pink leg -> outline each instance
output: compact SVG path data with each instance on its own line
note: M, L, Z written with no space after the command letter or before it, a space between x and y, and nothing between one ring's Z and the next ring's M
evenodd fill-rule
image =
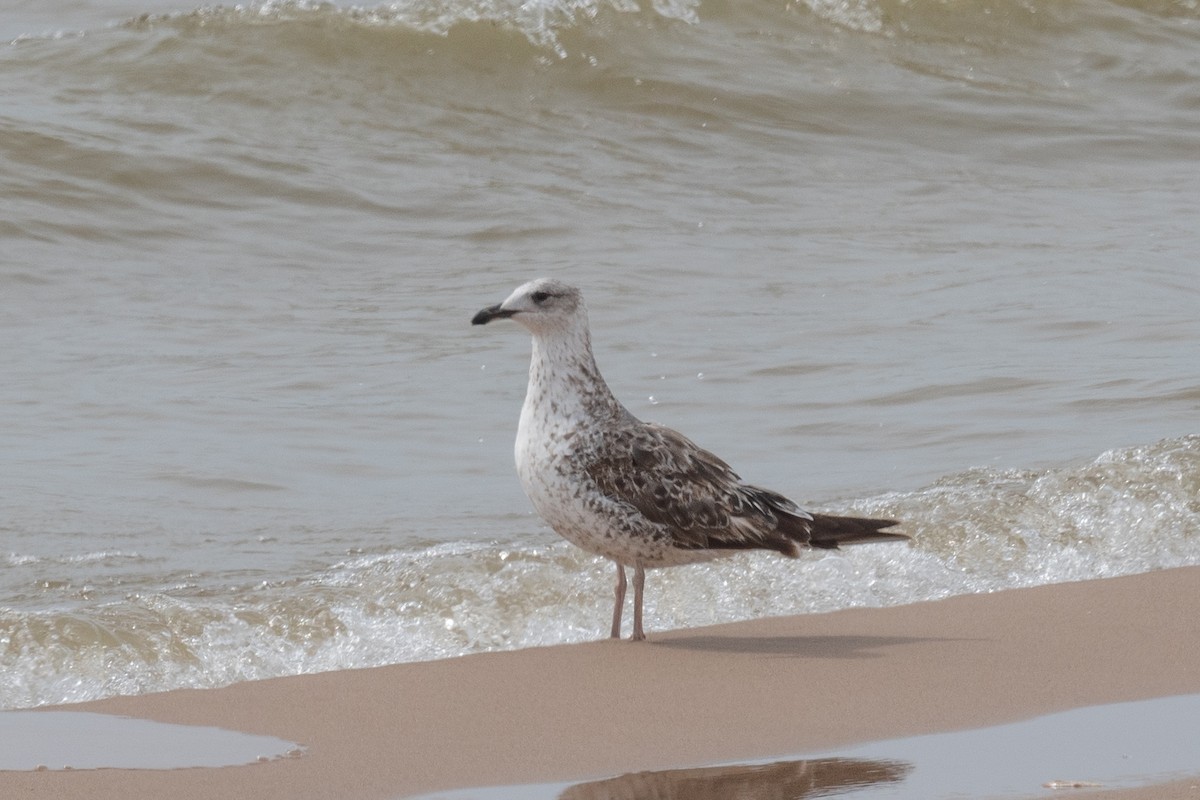
M634 598L634 629L631 640L636 641L641 641L646 639L643 629L642 621L643 615L643 595L645 576L645 571L642 565L639 563L635 565L634 586L635 597Z
M616 562L617 572L617 581L615 589L615 601L611 634L611 638L621 639L621 623L627 583L624 568L622 564Z

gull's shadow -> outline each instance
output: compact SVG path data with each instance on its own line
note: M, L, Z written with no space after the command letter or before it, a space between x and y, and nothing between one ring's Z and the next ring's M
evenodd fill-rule
M745 636L699 635L684 635L652 641L655 646L710 652L849 659L878 658L884 655L879 651L886 648L928 642L947 641L938 638L895 636L833 635Z
M878 784L902 782L913 767L907 762L845 758L824 758L757 765L743 765L633 773L610 779L574 785L562 792L557 800L698 800L795 800L824 797Z

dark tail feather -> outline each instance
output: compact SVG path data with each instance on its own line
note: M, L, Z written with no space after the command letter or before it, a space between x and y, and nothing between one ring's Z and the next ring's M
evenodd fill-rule
M814 548L825 549L836 549L841 545L875 542L910 540L907 535L896 532L886 532L882 530L900 524L894 520L878 519L812 514L810 525L809 545Z

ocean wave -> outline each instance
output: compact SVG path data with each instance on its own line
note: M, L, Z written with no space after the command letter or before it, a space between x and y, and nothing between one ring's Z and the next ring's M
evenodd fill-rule
M318 0L266 0L231 6L202 6L190 12L162 15L145 14L127 23L133 25L177 23L198 27L321 21L347 26L399 28L444 36L458 26L478 24L520 32L534 43L559 49L561 33L590 25L603 29L617 19L637 20L642 25L662 20L698 25L708 21L769 21L776 23L811 18L855 31L896 36L916 35L943 30L986 32L1003 28L1062 29L1099 19L1136 21L1139 16L1151 18L1200 18L1200 4L1192 0L1133 0L1112 4L1111 8L1064 8L1058 3L1036 0L999 6L989 0L794 0L781 4L752 0L734 5L716 0L423 0L410 0L372 5L342 4Z
M273 676L443 658L469 653L597 639L604 635L613 578L611 565L550 536L507 542L454 542L348 559L309 576L228 590L140 592L116 603L70 610L0 611L0 706L15 708L182 687L208 687ZM772 615L826 612L849 607L878 607L1009 588L1137 573L1200 563L1200 435L1107 452L1087 463L1046 470L968 470L916 492L888 494L835 506L829 510L896 516L914 540L911 546L871 546L789 560L752 553L715 563L652 572L645 604L650 630L702 625Z
M697 23L699 0L652 0L644 6L632 0L423 0L387 3L373 6L345 5L307 0L267 0L263 2L232 6L204 6L190 12L164 15L144 15L126 22L126 26L141 29L166 26L189 30L296 24L316 25L333 32L369 29L383 29L445 37L453 31L470 28L482 32L516 32L536 47L550 50L562 57L569 55L561 40L562 32L592 24L601 24L614 16Z
M853 81L859 68L880 58L911 74L1027 91L1055 90L1100 70L1145 70L1144 43L1160 43L1163 91L1186 91L1195 75L1175 72L1179 61L1166 54L1194 49L1194 33L1185 24L1200 17L1195 3L1165 0L1068 7L1042 0L998 6L984 0L792 0L784 4L755 0L734 4L709 0L420 0L374 4L319 2L312 0L267 0L230 6L208 5L166 14L146 14L116 22L112 29L20 36L14 45L37 40L44 46L23 48L15 57L57 76L77 74L88 83L109 76L112 91L161 91L264 102L283 102L324 84L331 87L322 97L349 97L354 106L379 93L379 78L386 75L416 94L429 87L438 99L449 81L455 94L470 96L482 82L517 100L544 81L642 103L648 91L633 92L639 81L655 82L652 108L672 109L674 90L687 88L709 99L723 95L729 114L745 110L728 88L744 92L755 115L769 114L773 104L758 102L761 88L744 75L762 74L766 86L801 88L825 75L834 82Z
M507 37L515 34L536 49L562 57L581 56L645 30L653 34L670 24L692 28L716 25L781 40L818 33L822 26L894 40L945 40L970 48L1023 41L1022 33L1059 34L1082 27L1133 28L1156 19L1200 19L1200 4L1191 0L1132 0L1103 7L1067 7L1043 0L1036 0L999 6L986 0L790 0L782 4L755 0L736 5L714 0L415 0L374 4L352 4L313 0L264 0L234 5L202 5L188 11L143 14L117 23L117 27L133 30L171 29L183 32L217 32L251 28L309 29L317 37L308 41L311 46L336 47L337 38L376 29L417 36L414 43L456 35L465 48L512 49ZM25 34L15 40L80 38L90 31L63 30L45 34Z

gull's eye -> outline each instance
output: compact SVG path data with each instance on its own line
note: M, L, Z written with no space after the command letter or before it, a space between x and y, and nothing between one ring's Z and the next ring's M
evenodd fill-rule
M551 296L548 292L542 291L537 291L532 294L531 297L534 302L539 305L543 303Z

